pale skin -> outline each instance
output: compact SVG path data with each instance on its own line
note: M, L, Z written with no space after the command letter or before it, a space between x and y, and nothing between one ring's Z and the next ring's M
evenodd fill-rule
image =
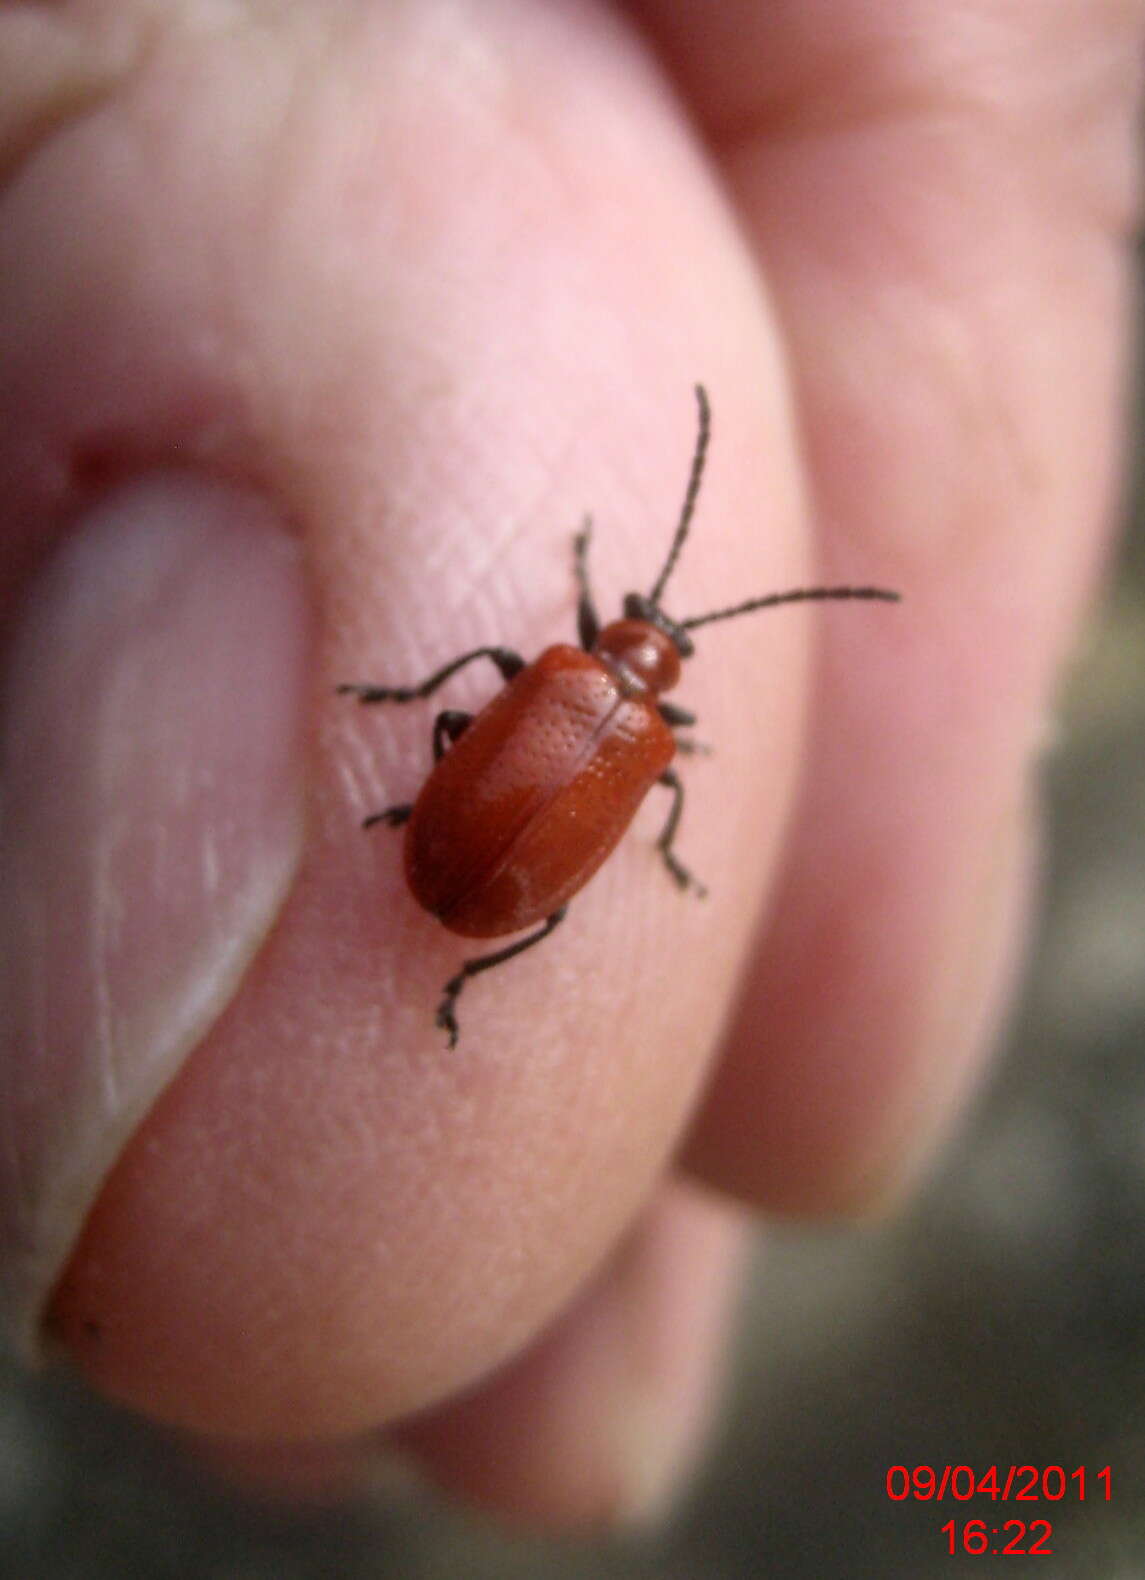
M423 4L213 8L90 2L53 8L77 32L65 52L36 35L8 69L45 84L6 135L7 212L28 238L0 289L42 343L32 423L45 453L66 450L104 396L74 369L130 352L116 423L114 467L196 466L260 494L304 551L311 631L304 691L307 819L299 870L269 938L104 1179L52 1305L52 1328L96 1387L182 1429L236 1476L330 1485L394 1436L446 1487L502 1515L553 1527L629 1517L664 1503L698 1449L713 1405L749 1213L870 1214L902 1198L956 1121L990 1051L1026 936L1041 754L1060 670L1092 598L1115 520L1136 183L1133 119L1143 6L1123 0L862 3ZM596 596L606 617L660 566L688 468L698 378L712 395L714 440L695 527L666 604L681 616L808 581L875 582L901 590L904 604L775 611L700 633L674 701L697 712L717 756L680 764L689 795L676 848L710 891L702 903L668 882L652 848L666 805L650 808L550 941L465 989L460 1046L448 1056L432 1020L438 992L469 947L420 913L401 885L400 833L357 826L378 805L410 799L428 765L433 703L387 714L334 696L338 681L413 682L467 647L574 641L571 533L591 509ZM23 577L64 527L75 500L21 498L17 484L0 541L0 589L14 618ZM41 283L36 223L66 208L71 264ZM494 674L440 705L475 706Z

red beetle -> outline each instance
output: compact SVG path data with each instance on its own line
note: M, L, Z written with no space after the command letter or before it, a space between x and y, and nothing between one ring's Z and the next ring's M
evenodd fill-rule
M368 704L427 698L463 666L485 656L496 665L507 684L477 716L448 709L437 716L433 729L434 766L415 803L398 805L366 818L363 825L405 825L405 876L415 898L454 934L491 939L543 924L509 946L467 961L446 985L436 1018L453 1047L457 1040L456 1002L468 978L508 960L546 937L565 916L568 900L583 887L615 847L653 783L671 790L672 806L656 846L677 885L703 891L674 854L673 843L683 805L683 787L671 764L677 750L694 749L673 731L695 724L694 715L659 698L679 680L681 661L695 651L688 633L699 626L785 603L832 599L898 600L899 594L876 587L816 587L771 594L701 616L675 622L659 603L687 535L699 489L711 429L707 393L698 385L699 432L681 515L667 559L649 595L628 594L621 619L600 627L586 574L590 521L575 538L579 647L553 645L531 664L509 648L484 647L465 653L411 688L348 684L336 688Z

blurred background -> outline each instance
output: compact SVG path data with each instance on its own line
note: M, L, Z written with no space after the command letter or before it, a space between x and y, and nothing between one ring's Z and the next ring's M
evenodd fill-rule
M769 1230L756 1259L725 1416L707 1465L671 1525L658 1533L585 1545L509 1538L420 1492L384 1485L349 1509L303 1512L249 1507L194 1476L164 1442L62 1382L0 1371L0 1577L4 1580L169 1580L311 1580L601 1577L618 1580L719 1580L767 1574L788 1579L1016 1574L1022 1557L949 1555L946 1521L1050 1518L1053 1556L1026 1559L1042 1579L1145 1580L1145 662L1145 452L1138 457L1117 577L1083 644L1060 705L1060 738L1047 764L1046 875L1042 921L1023 997L989 1086L937 1176L905 1217L877 1230ZM1027 1503L890 1501L888 1467L949 1464L1087 1467L1086 1502ZM1094 1477L1111 1466L1111 1500Z

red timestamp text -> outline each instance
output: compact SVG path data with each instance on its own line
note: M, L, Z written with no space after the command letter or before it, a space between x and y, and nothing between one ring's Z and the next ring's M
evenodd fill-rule
M947 1552L952 1555L960 1552L970 1555L1053 1555L1051 1544L1052 1527L1049 1521L1039 1519L1028 1521L1013 1518L994 1528L987 1521L978 1519L960 1523L952 1519L941 1527L941 1534L947 1538Z
M1112 1493L1112 1475L1110 1465L1090 1473L1084 1465L1069 1471L1062 1465L991 1465L982 1469L966 1464L948 1466L892 1465L886 1473L886 1493L890 1500L942 1501L948 1498L962 1502L985 1497L993 1501L1086 1501L1088 1497L1110 1502Z

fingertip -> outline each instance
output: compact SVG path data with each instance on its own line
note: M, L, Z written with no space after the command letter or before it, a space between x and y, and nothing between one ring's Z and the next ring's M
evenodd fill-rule
M520 1357L465 1398L398 1430L395 1440L422 1464L428 1476L451 1495L523 1528L584 1534L654 1526L671 1510L698 1463L716 1418L727 1359L727 1346L742 1269L748 1229L738 1212L693 1186L671 1185L622 1244L587 1291Z

